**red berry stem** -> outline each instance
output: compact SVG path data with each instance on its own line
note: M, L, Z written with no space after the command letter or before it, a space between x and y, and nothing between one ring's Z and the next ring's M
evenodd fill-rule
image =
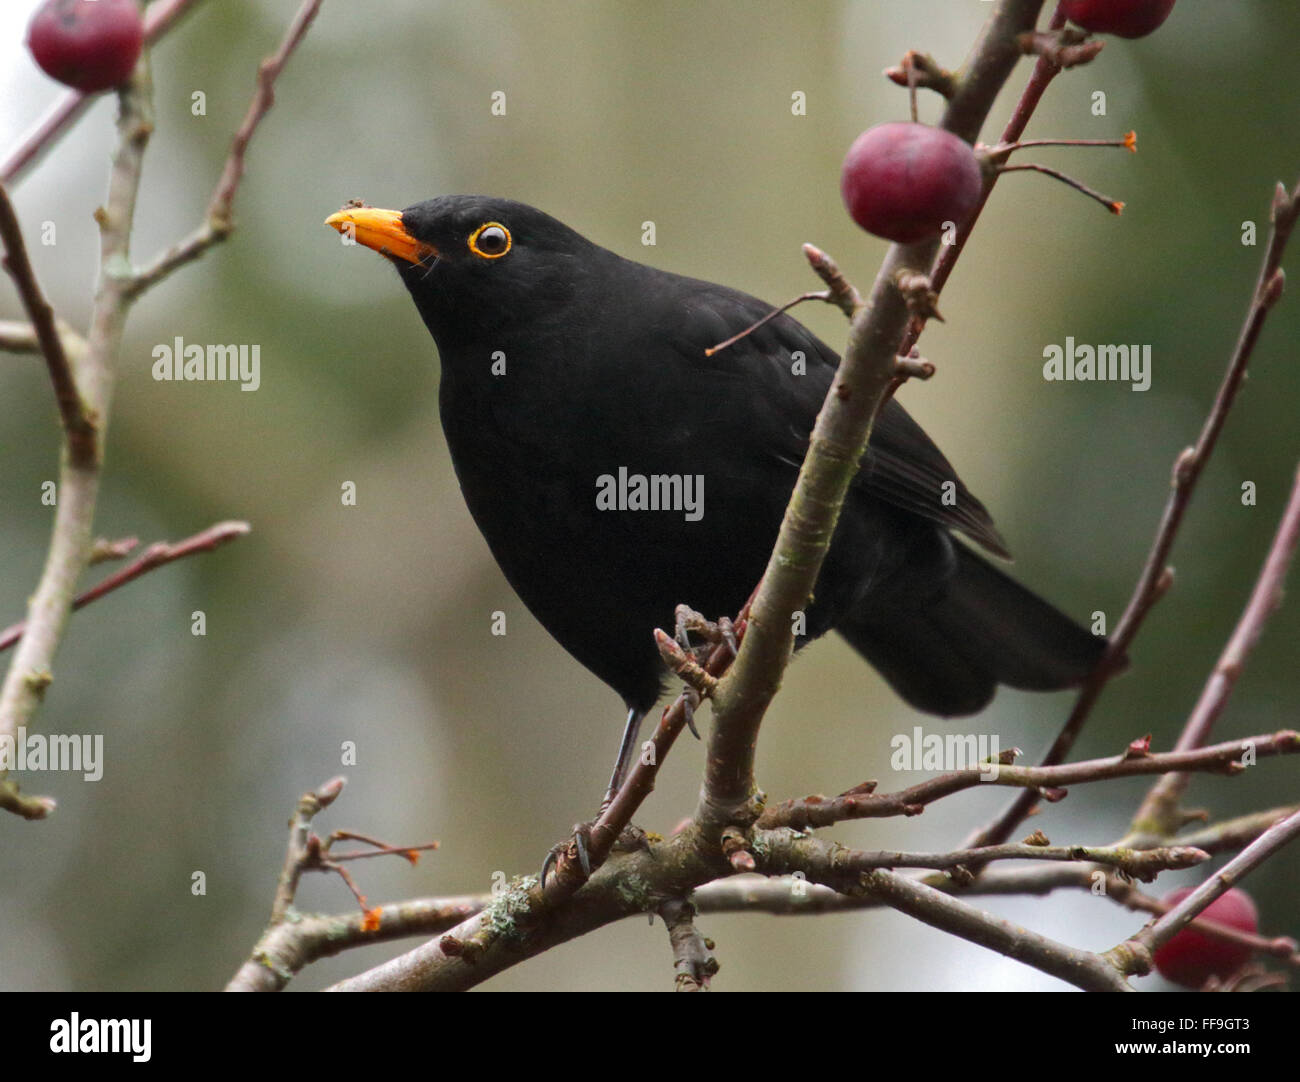
M1064 183L1099 203L1115 215L1119 215L1125 206L1123 202L1112 199L1059 171L1043 165L1032 163L1005 165L997 167L1000 173L1016 171L1035 171L1051 177Z
M1024 140L1008 143L1001 143L984 151L986 158L991 162L1000 163L1006 160L1010 154L1018 150L1033 147L1061 146L1078 147L1103 147L1127 149L1132 153L1137 153L1137 137L1135 131L1130 131L1119 139L1103 140L1047 139Z

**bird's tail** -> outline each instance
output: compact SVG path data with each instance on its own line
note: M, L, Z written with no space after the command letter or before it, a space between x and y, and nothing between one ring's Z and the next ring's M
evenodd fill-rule
M1034 691L1059 690L1080 684L1096 665L1107 645L1106 639L1092 633L962 545L955 544L956 570L943 594L908 610L897 604L838 622L837 629L886 679L897 693L916 709L946 717L977 713L991 700L998 684Z

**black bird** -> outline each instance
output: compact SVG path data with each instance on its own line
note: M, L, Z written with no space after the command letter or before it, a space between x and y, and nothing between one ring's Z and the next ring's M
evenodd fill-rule
M642 717L661 695L665 674L651 631L672 626L678 602L714 618L740 609L765 568L815 420L840 357L789 315L779 315L723 351L706 352L772 312L772 306L734 289L640 265L596 245L553 217L517 201L460 194L420 202L401 212L353 206L329 217L327 224L391 259L415 302L441 357L440 413L454 466L468 507L507 579L532 613L575 658L622 696L630 716L614 784L619 783ZM882 409L819 578L801 644L835 628L914 708L947 717L978 712L1002 685L1047 692L1079 684L1107 645L954 538L956 531L1000 558L1010 556L985 507L966 489L943 454L897 401ZM676 509L633 510L634 478L676 478ZM685 504L701 480L702 507Z

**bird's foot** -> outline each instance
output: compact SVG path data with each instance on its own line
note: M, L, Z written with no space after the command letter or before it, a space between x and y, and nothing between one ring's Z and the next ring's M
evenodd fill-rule
M539 878L540 887L545 890L548 874L554 869L558 869L561 857L565 856L570 864L575 860L581 870L583 882L589 879L592 873L590 854L590 840L594 822L575 824L571 837L551 848L544 860Z
M557 875L580 874L583 884L587 881L609 852L634 850L649 845L645 831L634 825L627 826L605 853L597 860L593 851L598 849L593 843L593 835L600 818L599 814L594 821L576 824L570 837L552 847L545 858L539 878L540 888L545 889L548 876L554 871Z

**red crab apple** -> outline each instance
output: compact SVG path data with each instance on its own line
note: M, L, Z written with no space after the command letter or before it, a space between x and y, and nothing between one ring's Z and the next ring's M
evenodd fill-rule
M85 93L94 93L119 85L129 76L139 57L143 42L143 23L135 0L46 0L33 17L28 28L28 46L35 60L44 71L56 80Z
M1146 36L1161 26L1173 9L1175 0L1063 0L1062 9L1067 18L1078 26L1091 32L1111 34L1130 39Z
M938 235L947 222L960 223L970 214L980 197L983 186L982 170L971 146L952 133L913 122L891 122L874 127L861 134L850 147L842 166L841 191L846 207L856 223L874 235L900 243L912 243Z
M1154 954L1155 966L1159 973L1172 982L1195 988L1201 988L1211 975L1224 979L1242 967L1252 954L1250 947L1211 937L1190 926L1180 931ZM1257 932L1258 916L1253 900L1245 891L1234 888L1224 893L1201 912L1197 918L1220 924L1244 932ZM1169 892L1161 901L1174 906L1192 893L1195 887L1182 887Z

